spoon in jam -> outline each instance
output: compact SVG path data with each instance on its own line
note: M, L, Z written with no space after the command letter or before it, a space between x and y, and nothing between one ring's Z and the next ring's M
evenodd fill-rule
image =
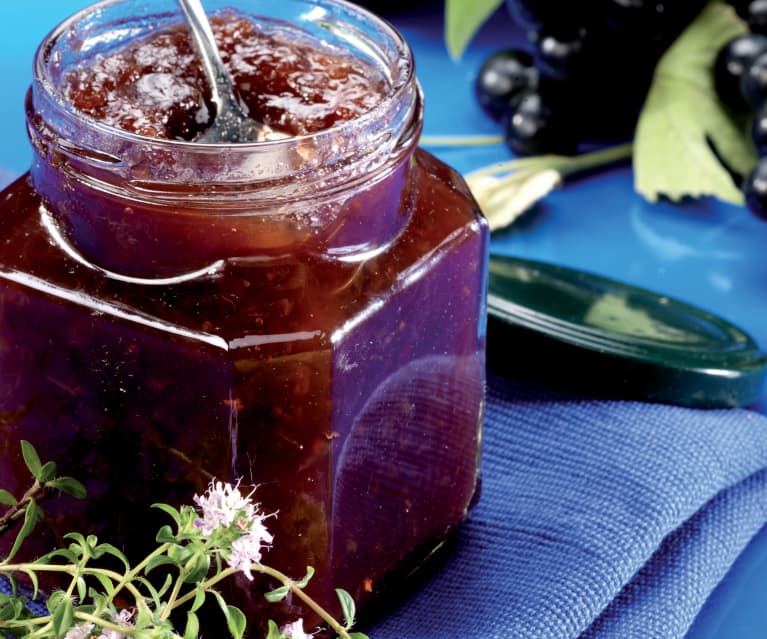
M177 0L186 18L195 47L202 61L202 66L211 88L211 100L217 109L212 123L206 131L196 138L196 142L212 144L223 143L247 143L282 139L289 136L274 130L270 127L251 118L244 112L235 96L231 79L228 70L222 60L210 25L200 0Z

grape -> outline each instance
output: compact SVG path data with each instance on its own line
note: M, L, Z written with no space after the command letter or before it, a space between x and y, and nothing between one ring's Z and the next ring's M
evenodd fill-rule
M525 90L536 86L537 80L537 72L533 64L532 56L526 52L519 50L505 50L492 55L485 61L478 74L475 81L475 94L480 105L489 116L498 121L508 112L515 97Z
M508 116L505 129L505 139L509 148L517 155L534 155L547 153L573 154L576 146L572 127L567 126L562 110L553 108L539 91L527 90L521 96Z
M585 62L584 47L587 33L585 27L561 29L556 32L543 27L536 42L536 65L541 74L561 80L575 79Z
M756 166L746 180L744 187L744 193L747 205L752 212L758 217L767 221L767 156L759 159Z
M630 137L650 85L654 69L661 54L704 5L704 0L505 0L506 5L515 20L525 28L532 44L535 81L516 81L517 71L498 75L487 60L474 86L481 107L496 120L501 118L507 145L517 155L544 153L574 153L580 143L593 142L602 143Z
M752 139L759 155L760 156L767 156L767 106L762 106L756 113L752 121L751 130Z
M743 96L749 105L754 109L758 109L764 103L767 98L767 52L763 52L752 61L745 70L741 78L740 89Z
M767 51L767 37L756 34L746 34L733 38L718 52L714 68L714 80L717 93L721 101L732 110L738 112L744 112L748 110L748 104L741 90L742 79L746 71L756 58Z
M748 6L745 18L749 26L749 30L753 33L765 35L767 34L767 0L753 0Z

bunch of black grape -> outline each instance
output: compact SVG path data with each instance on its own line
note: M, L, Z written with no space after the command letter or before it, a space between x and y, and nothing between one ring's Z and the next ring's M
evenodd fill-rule
M719 51L715 66L715 84L721 102L735 115L751 116L751 135L759 157L756 167L745 179L742 186L748 207L760 218L767 220L767 0L753 0L749 2L734 3L735 9L748 24L750 32L732 40Z
M476 77L476 95L483 109L503 126L505 139L512 152L518 155L532 155L546 153L573 154L585 145L630 138L650 84L656 63L667 47L701 10L706 0L505 0L516 22L524 27L529 41L526 47L501 51L488 58Z

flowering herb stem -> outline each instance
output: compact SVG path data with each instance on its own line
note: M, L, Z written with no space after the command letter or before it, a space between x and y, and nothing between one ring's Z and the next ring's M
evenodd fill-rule
M32 572L37 573L47 572L67 574L73 576L73 583L75 583L78 576L93 576L100 575L119 583L123 581L126 576L111 570L103 568L85 568L80 571L76 565L43 564L33 563L5 564L0 561L0 574L6 574L10 575L17 572L28 574ZM132 594L139 602L143 601L144 596L136 587L133 583L127 581L121 585Z
M114 589L111 594L107 596L97 610L97 612L102 612L107 606L113 602L118 593L125 589L129 590L134 597L139 593L132 585L132 583L154 557L164 554L171 546L167 543L163 543L149 554L133 568L127 570L122 576L117 573L113 573L119 578L115 578L115 582ZM148 610L142 598L138 604Z
M96 624L103 628L113 630L119 633L125 633L125 627L113 622L104 619L96 615L78 611L74 613L75 618L84 621Z
M186 568L182 568L174 584L166 606L160 615L160 620L167 620L173 610L179 605L178 598L186 576L191 572ZM205 589L203 585L204 581L199 584Z
M337 633L341 639L351 639L348 631L326 610L304 592L302 588L298 587L295 581L283 573L271 567L261 564L252 564L251 570L264 574L273 578L289 588L291 592L299 598ZM204 590L209 590L216 584L237 572L234 568L228 567L209 579L200 582L200 587ZM174 608L187 603L195 597L195 592L191 591L175 600Z
M174 519L176 527L165 525L157 533L158 546L133 567L121 550L110 544L99 542L96 536L69 532L65 537L73 541L68 547L56 549L33 562L11 563L13 551L0 562L0 575L7 575L14 585L12 594L0 593L0 637L12 636L18 639L179 639L198 639L199 621L196 612L209 595L218 603L233 639L243 639L248 619L242 611L227 602L213 586L238 572L253 580L253 572L264 574L279 582L280 587L264 595L269 602L279 602L291 593L343 639L366 639L362 633L348 631L354 620L354 602L346 591L337 590L344 618L341 623L302 590L315 572L308 566L306 576L297 581L262 563L262 553L271 547L273 538L263 522L273 515L264 514L251 498L255 489L248 494L242 493L239 486L212 481L206 494L193 497L196 507L184 506L178 509L166 504L154 504ZM24 494L30 496L23 506L9 492L0 490L0 502L23 514L24 523L17 535L16 548L42 514L34 499L39 491L51 488L81 494L80 485L70 478L55 478L55 466L41 464L31 444L24 442L24 457L37 483ZM68 574L71 579L66 589L50 591L46 604L49 614L34 614L27 606L27 596L16 590L14 573L26 575L33 587L32 599L37 599L39 574ZM300 618L281 627L269 620L269 639L309 639ZM174 628L175 610L188 605L185 630L180 635ZM123 563L123 572L97 566L95 562L107 555ZM151 582L152 571L160 565L173 569L171 574L161 571L164 581L159 588ZM23 517L6 513L6 520Z
M351 639L347 629L338 622L332 615L309 596L290 578L276 569L263 565L255 565L254 569L274 578L289 588L291 592L304 602L308 607L325 621L334 631L338 633L340 639Z
M207 592L211 590L216 584L233 575L238 571L233 568L228 567L208 579L204 580L199 583L201 589ZM193 589L185 594L176 598L173 607L174 609L183 605L195 599L196 593ZM261 566L255 565L252 568L257 570Z

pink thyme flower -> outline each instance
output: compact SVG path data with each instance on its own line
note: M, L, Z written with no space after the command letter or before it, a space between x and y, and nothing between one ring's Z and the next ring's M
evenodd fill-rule
M272 538L269 533L266 539L257 532L255 533L249 533L235 540L231 546L231 551L227 560L228 564L234 569L242 571L250 581L254 579L251 570L251 565L255 563L260 563L263 549L266 543L270 543Z
M94 628L94 624L82 624L74 627L68 630L63 639L85 639L89 637Z
M201 529L205 535L209 535L218 528L229 528L237 519L251 520L257 513L254 505L249 498L242 495L239 490L239 482L235 485L212 481L204 495L195 495L193 499L202 512L202 518L195 521L195 525Z
M205 535L210 535L218 528L234 529L241 535L231 543L227 558L228 564L236 570L241 570L251 581L252 579L251 564L261 563L262 553L273 541L273 537L268 531L263 523L266 517L250 499L250 495L244 497L239 490L239 482L234 486L220 482L211 482L207 492L201 496L195 496L194 500L202 512L202 517L195 521L195 525L201 529Z
M313 635L305 632L303 626L303 621L300 617L299 619L280 628L281 633L290 639L312 639Z
M118 613L114 612L111 613L112 621L123 627L128 631L132 626L132 613L128 610L124 609ZM101 633L96 639L125 639L126 635L125 633L109 628L103 628Z

